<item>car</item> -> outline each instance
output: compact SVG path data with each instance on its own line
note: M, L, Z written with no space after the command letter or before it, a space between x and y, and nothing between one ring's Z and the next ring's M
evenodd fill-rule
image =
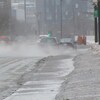
M39 39L44 38L49 36L47 35L41 35L40 34Z
M11 40L10 42L10 37L6 36L0 36L0 44L5 44L3 45L7 44L6 45L10 44Z
M57 49L58 47L58 43L56 37L52 37L44 36L40 36L39 40L38 41L38 46L42 49L46 50Z
M74 40L75 39L69 38L64 38L60 39L60 44L59 42L60 46L63 46L68 47L66 46L70 47L74 47L74 43L75 45Z

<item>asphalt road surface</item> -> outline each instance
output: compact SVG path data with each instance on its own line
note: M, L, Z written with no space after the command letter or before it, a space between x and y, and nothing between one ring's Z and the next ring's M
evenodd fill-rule
M23 70L25 67L28 71L29 69L33 69L33 70L30 71L29 73L25 74L22 77L20 77L20 79L19 78L17 82L19 84L21 85L18 87L18 89L16 89L16 91L13 92L13 93L11 93L12 95L3 100L54 100L55 97L58 94L61 85L64 82L66 78L65 76L72 72L74 68L74 66L73 66L73 58L75 56L73 52L73 57L71 52L71 57L70 54L67 54L67 55L51 56L51 57L47 57L47 58L45 58L39 61L36 65L34 69L31 67L31 64L34 64L32 62L33 61L33 58L22 59L22 63L24 61L24 63L27 62L26 64L23 65L28 65L28 66L24 67L21 66L21 68L19 67L18 68L16 67L16 68L14 68L10 66L11 68L9 69L13 73L15 72L15 75L18 73L20 74L20 72L19 71L21 71L21 69ZM20 63L21 61L19 61L17 62L17 65L15 66L20 65ZM27 69L28 66L30 66L30 68ZM14 79L13 77L10 78ZM17 60L20 60L21 58ZM15 65L15 63L14 64ZM12 69L12 71L11 70Z
M41 58L32 58L26 57L28 58L19 57L15 58L17 57L1 57L0 60L0 100L1 100L6 97L13 93L14 92L20 87L20 83L19 81L24 74L26 74L35 68L35 65L34 67L35 63Z
M50 53L48 57L43 58L45 57L43 56L39 57L34 57L33 55L35 54L36 55L40 54L40 52L36 53L38 52L32 52L34 51L34 48L26 48L26 46L23 46L25 47L24 50L25 50L23 53L23 47L21 47L21 50L16 50L21 52L17 52L16 55L19 54L16 58L16 56L9 57L10 54L16 54L14 53L16 52L12 53L12 50L9 54L7 51L8 56L1 56L0 61L0 100L41 100L42 97L42 100L54 100L54 99L58 93L62 83L66 80L67 77L66 76L71 73L74 69L73 62L74 64L73 59L77 54L77 50L71 49L73 48L68 48L62 51L62 49L60 55L58 55L53 52L52 57ZM26 51L29 51L29 55L25 55L24 57L20 57L20 54L25 54ZM2 51L5 50L4 48ZM30 55L32 55L32 56L31 58ZM36 51L37 51L37 49L35 50ZM4 53L5 55L5 52Z

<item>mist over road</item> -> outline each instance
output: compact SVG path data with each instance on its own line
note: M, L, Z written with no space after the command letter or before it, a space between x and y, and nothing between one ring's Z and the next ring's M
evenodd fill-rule
M69 61L65 60L67 61L60 61L68 58L72 58L71 59L76 55L74 50L72 48L68 48L67 50L62 49L48 52L44 52L35 45L29 44L25 43L27 44L18 44L7 46L3 46L5 45L0 46L0 100L2 100L7 97L14 93L15 93L15 91L19 89L25 82L31 81L31 79L36 79L32 81L37 81L37 77L38 79L39 77L39 81L37 82L41 82L39 85L43 85L42 82L46 78L50 80L45 80L45 82L47 82L48 87L47 91L50 87L50 85L48 85L48 82L54 83L56 85L55 81L53 77L57 78L58 80L58 76L61 74L63 74L59 77L63 77L69 73L70 68L65 67L67 65L60 65L61 63L65 63ZM59 72L59 67L62 66L66 68L61 68L62 70L63 71ZM57 82L57 84L59 84L56 89L59 87L62 81L63 80ZM45 91L45 88L43 86L40 88L44 88ZM53 85L50 90L54 87ZM38 83L35 84L37 85L39 84ZM55 92L54 94L51 95L55 95ZM54 74L54 76L51 75ZM36 88L35 85L34 88ZM66 74L64 73L67 72ZM57 63L58 61L58 65ZM58 52L55 52L56 51Z

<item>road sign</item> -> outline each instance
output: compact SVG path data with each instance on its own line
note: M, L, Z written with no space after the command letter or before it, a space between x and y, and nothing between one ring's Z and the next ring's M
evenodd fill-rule
M51 37L52 33L50 32L48 32L48 37Z
M98 17L98 10L96 10L98 9L94 10L94 17Z
M97 5L94 5L94 16L96 19L99 15L98 14L98 9Z

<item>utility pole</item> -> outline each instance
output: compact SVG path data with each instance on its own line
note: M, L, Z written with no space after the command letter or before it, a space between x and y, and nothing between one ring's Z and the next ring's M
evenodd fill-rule
M75 24L76 15L75 17L76 8L74 3L72 3L72 17L73 29L73 36L75 39L76 29L75 30L76 22Z
M100 45L100 0L91 0L93 1L94 9L94 28L95 32L94 30L95 34L95 42L99 42Z
M24 0L24 33L25 35L27 31L26 22L26 0Z
M95 13L94 14L94 22L95 34L95 42L98 42L98 37L97 39L98 35L98 19L96 15L95 14ZM94 6L94 13L95 12L98 12L98 8L96 4Z
M62 20L63 22L62 17L62 1L64 0L60 0L60 11L61 17L60 22L61 20L60 25L61 30L60 28L61 35L61 39L62 37Z
M36 16L37 18L37 22L38 32L39 36L41 32L40 29L40 12L37 12Z
M26 22L26 0L24 0L24 12L25 24Z
M98 28L99 34L98 32L99 42L98 40L100 46L100 0L98 0Z
M8 18L8 23L9 27L8 32L10 36L12 35L11 32L12 34L11 30L12 32L11 26L12 28L11 24L12 26L12 14L11 10L12 12L11 7L11 0L5 0L4 2L6 6L5 6L7 13L6 11ZM5 17L5 16L4 15L4 17Z

